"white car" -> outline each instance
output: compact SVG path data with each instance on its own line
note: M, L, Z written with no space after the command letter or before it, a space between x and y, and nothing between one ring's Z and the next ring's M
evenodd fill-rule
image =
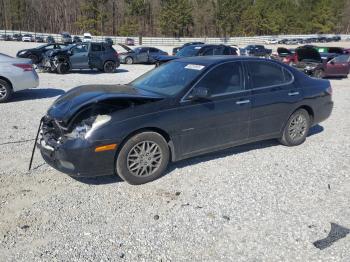
M92 42L92 35L89 33L84 33L84 36L82 41L86 43L87 42Z
M273 39L269 39L265 40L265 43L268 44L278 44L278 39L272 38Z
M23 34L22 41L25 42L32 42L33 40L33 36L29 34L25 34L24 36Z
M18 91L30 88L36 88L39 84L39 78L36 72L33 67L32 63L30 59L14 58L4 54L0 54L0 103L7 102L11 97L12 93Z

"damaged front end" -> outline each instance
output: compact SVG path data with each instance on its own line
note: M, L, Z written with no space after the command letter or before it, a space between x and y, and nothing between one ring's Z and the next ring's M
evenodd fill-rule
M87 91L92 86L86 86L69 92L57 100L54 104L48 111L47 115L43 117L36 145L40 150L42 156L47 163L56 169L72 176L91 176L110 175L114 173L114 163L117 145L120 144L122 139L118 133L113 130L106 128L110 122L114 122L119 119L122 113L128 115L129 109L133 110L136 106L158 100L160 98L139 96L127 97L119 93L105 94L96 96L96 90L89 95ZM123 87L120 86L115 89L123 90ZM104 133L98 132L104 127ZM110 87L106 86L104 91ZM81 89L86 90L83 93Z

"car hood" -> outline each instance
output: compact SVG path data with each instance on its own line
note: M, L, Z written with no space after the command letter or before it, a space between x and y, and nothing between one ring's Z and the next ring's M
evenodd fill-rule
M161 96L154 93L133 88L133 87L125 85L85 85L74 88L63 95L57 99L54 103L49 109L47 113L50 117L55 119L60 122L67 124L72 117L81 109L92 104L111 99L142 99L159 100L165 98Z
M161 55L156 55L152 57L157 61L169 61L181 58L182 57L177 56Z

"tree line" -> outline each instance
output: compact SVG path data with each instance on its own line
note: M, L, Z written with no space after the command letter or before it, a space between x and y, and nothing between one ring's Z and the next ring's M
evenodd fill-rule
M81 34L85 32L89 32L95 35L145 36L198 37L217 37L263 35L324 33L350 33L350 0L62 0L58 1L46 0L0 0L0 29L56 33L67 31L73 34Z

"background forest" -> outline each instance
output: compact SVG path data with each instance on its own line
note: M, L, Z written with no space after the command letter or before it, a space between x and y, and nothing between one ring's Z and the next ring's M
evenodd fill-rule
M57 1L49 0L0 0L0 29L32 31L38 32L57 33L65 31L75 34L89 32L95 35L120 35L165 36L214 37L237 36L317 33L350 33L350 0L61 0Z

